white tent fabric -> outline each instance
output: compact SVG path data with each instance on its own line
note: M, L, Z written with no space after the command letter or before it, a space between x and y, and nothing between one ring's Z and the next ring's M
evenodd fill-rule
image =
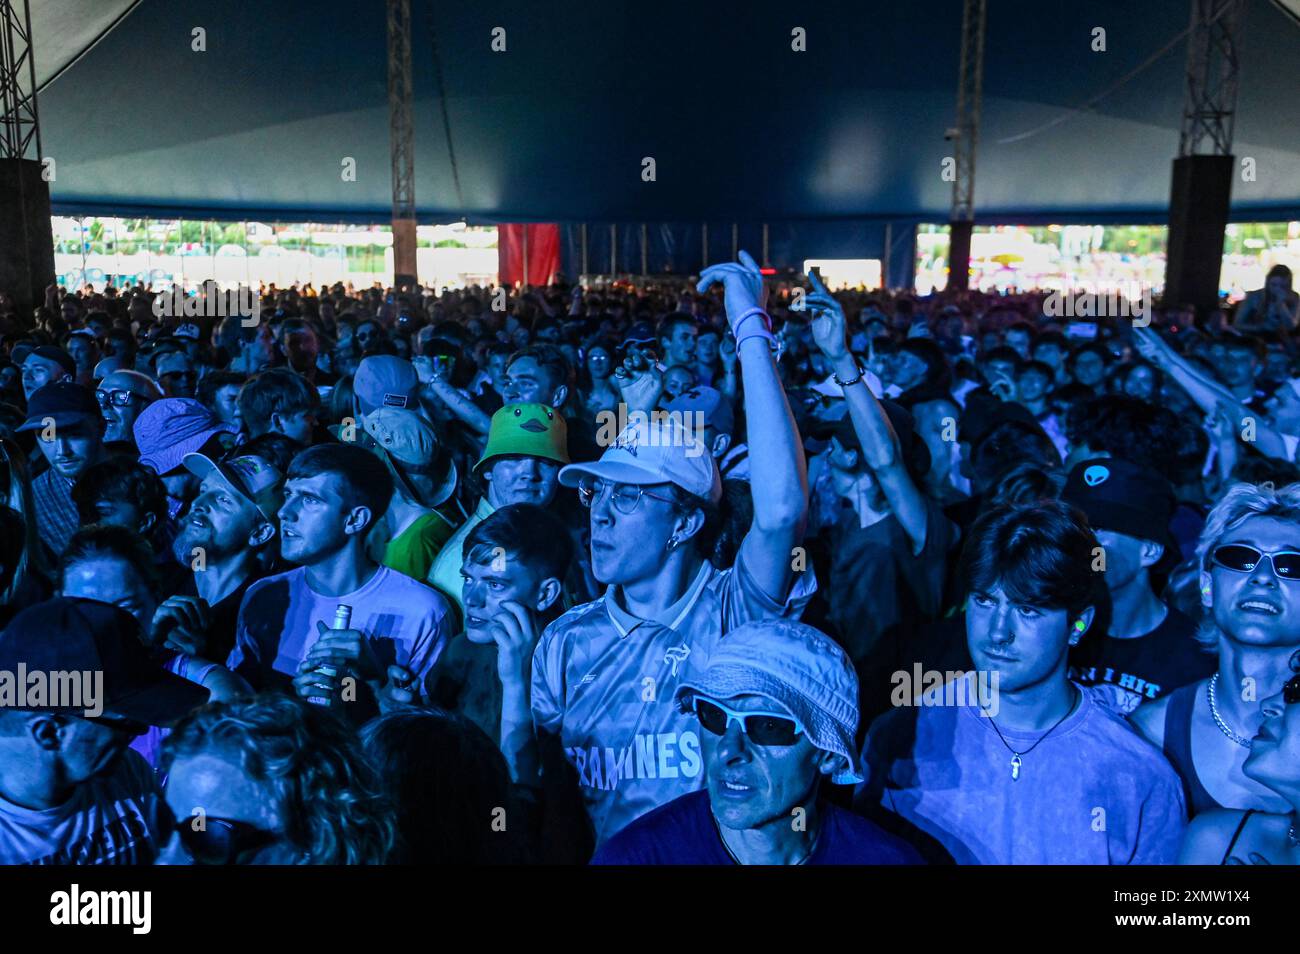
M34 60L38 90L44 87L90 48L125 16L140 4L142 0L17 0L20 14L23 2L29 3L33 35L35 39Z

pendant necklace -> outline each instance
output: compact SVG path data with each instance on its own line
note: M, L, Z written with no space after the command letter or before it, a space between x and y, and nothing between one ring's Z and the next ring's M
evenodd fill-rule
M1073 713L1078 702L1081 697L1081 693L1062 717L1030 746L1022 752L1015 750L1007 741L991 716L986 716L1004 747L1013 754L1010 761L1011 777L1013 781L1018 781L1023 764L1022 756L1030 753L1040 744Z

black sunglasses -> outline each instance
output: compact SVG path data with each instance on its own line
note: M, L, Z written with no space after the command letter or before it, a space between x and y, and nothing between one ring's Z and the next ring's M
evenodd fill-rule
M1300 702L1300 672L1291 677L1282 689L1282 694L1284 702L1289 705L1292 705Z
M1246 573L1254 571L1257 565L1265 558L1269 559L1276 577L1286 580L1300 580L1300 552L1292 551L1280 551L1269 554L1246 544L1227 544L1213 550L1212 558L1214 563L1228 570Z
M198 819L189 817L172 823L170 827L180 841L183 848L194 864L208 866L226 866L237 864L241 857L275 842L280 838L278 834L241 821L205 816L196 831L195 824Z
M802 731L795 720L783 714L771 712L738 712L713 701L697 696L694 701L694 711L702 727L714 735L723 736L733 721L739 722L747 738L755 745L781 747L794 745Z

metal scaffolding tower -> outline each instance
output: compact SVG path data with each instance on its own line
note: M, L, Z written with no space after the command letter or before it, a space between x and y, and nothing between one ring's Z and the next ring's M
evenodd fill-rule
M393 239L394 283L397 288L409 288L417 285L416 242L416 218L414 180L414 143L412 109L411 29L410 0L388 0L387 11L388 64L387 72L390 124L393 208L392 217Z
M1184 111L1180 134L1179 155L1231 155L1238 82L1238 60L1235 37L1242 10L1241 0L1192 0L1192 21L1188 47Z
M29 0L0 0L0 287L10 292L20 312L26 312L44 300L44 290L54 279L54 250L50 212L50 186L44 174L37 102L32 33Z
M0 0L0 159L15 159L40 158L41 150L32 41L30 10L25 0ZM34 141L36 154L28 155Z
M948 131L947 138L955 143L953 195L950 217L949 288L966 289L969 282L969 263L974 214L974 194L976 159L980 121L986 16L986 0L964 0L963 11L956 119L956 126Z
M1224 235L1228 220L1235 167L1232 147L1239 67L1236 38L1243 7L1241 0L1191 0L1191 25L1189 30L1185 96L1178 155L1173 161L1164 299L1167 304L1194 307L1204 316L1218 307Z

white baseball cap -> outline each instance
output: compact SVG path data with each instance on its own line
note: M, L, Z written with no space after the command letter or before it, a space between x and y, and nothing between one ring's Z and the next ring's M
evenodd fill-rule
M596 462L570 464L559 471L559 482L565 486L574 487L584 475L623 484L640 485L672 483L688 493L717 503L722 497L721 477L716 463L703 442L702 437L684 424L681 415L656 412L649 415L636 415Z

